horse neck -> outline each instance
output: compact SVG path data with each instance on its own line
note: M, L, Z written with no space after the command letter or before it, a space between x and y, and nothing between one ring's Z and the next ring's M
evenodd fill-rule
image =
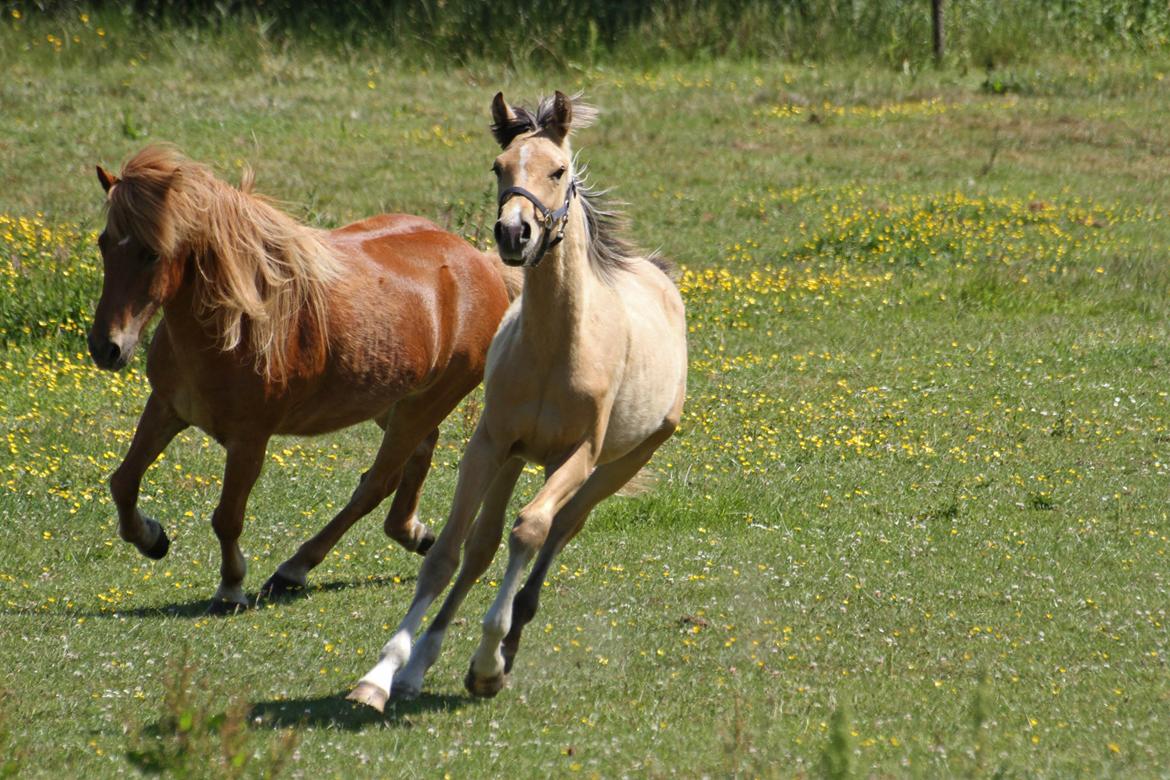
M218 342L213 327L207 321L201 307L202 292L200 288L201 281L191 258L187 257L182 263L182 278L174 293L162 306L163 317L168 323L168 336L175 342L182 341L187 348L218 348Z
M589 265L584 213L579 203L575 200L571 203L564 240L548 251L540 266L527 268L521 300L521 314L523 330L536 345L546 345L555 350L560 350L580 335L586 318L592 288L597 282Z

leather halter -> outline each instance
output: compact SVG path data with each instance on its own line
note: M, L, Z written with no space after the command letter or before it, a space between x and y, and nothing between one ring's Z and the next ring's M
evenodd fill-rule
M562 241L564 237L571 200L576 194L576 183L575 179L570 182L563 205L554 211L542 203L538 197L524 188L517 186L508 187L499 194L497 220L502 214L503 205L513 196L519 196L529 200L540 215L540 224L543 229L542 244L539 252L531 263L531 267L538 265L546 253Z

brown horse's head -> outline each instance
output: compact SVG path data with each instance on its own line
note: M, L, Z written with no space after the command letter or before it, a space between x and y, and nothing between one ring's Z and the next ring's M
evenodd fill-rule
M492 166L498 181L499 212L494 231L501 258L511 266L535 266L563 233L569 204L574 194L573 159L568 137L572 129L589 125L596 113L591 107L578 105L575 110L573 100L558 91L555 96L541 101L535 113L521 107L510 107L499 92L492 102L493 134L503 150Z
M128 164L121 179L98 166L97 175L107 195L107 223L99 238L104 270L103 288L88 337L90 353L97 367L117 371L129 362L145 327L159 308L174 296L182 280L182 265L166 235L165 204L174 171L162 166L139 165L133 168Z

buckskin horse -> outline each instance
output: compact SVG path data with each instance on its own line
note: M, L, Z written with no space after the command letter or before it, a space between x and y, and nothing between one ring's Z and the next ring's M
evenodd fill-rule
M126 457L110 478L120 537L154 560L167 555L170 542L161 525L138 510L138 493L144 473L178 432L195 425L226 448L222 494L210 520L222 551L221 580L209 610L226 613L249 605L243 586L247 566L239 546L247 499L262 470L269 438L275 434L317 435L372 419L385 431L373 463L336 517L277 568L260 593L275 596L305 585L308 574L357 520L397 491L384 523L386 533L405 548L425 555L435 536L417 519L417 502L443 419L481 379L489 344L509 301L518 291L519 275L423 217L383 214L329 232L302 225L253 192L249 173L237 189L171 147L155 145L136 153L116 176L98 166L97 174L107 196L107 225L98 239L104 266L103 288L87 343L97 366L116 371L129 362L144 328L160 309L163 314L149 347L146 372L152 388Z
M488 354L483 412L460 463L454 501L447 523L423 563L409 611L382 650L380 660L348 696L381 711L390 695L408 698L420 693L425 673L436 660L448 625L472 584L486 571L499 545L508 500L525 461L542 465L547 479L534 498L520 510L508 540L509 557L498 595L482 623L482 636L464 683L477 696L495 696L513 667L523 627L535 616L540 592L553 559L581 529L592 508L630 481L678 426L686 385L686 328L683 303L663 261L638 255L619 235L620 217L579 177L569 142L570 131L588 125L596 112L558 92L533 111L509 106L498 93L492 104L493 134L504 151L495 161L499 214L494 233L504 263L524 268L523 293L506 314ZM429 607L453 577L465 539L464 563L440 611L414 646L411 641ZM536 560L521 590L524 570Z

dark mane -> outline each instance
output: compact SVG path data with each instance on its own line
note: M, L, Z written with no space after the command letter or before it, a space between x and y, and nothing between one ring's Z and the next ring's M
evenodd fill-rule
M546 126L554 118L555 96L542 97L534 111L523 106L509 106L514 116L506 123L492 122L491 132L501 147L507 148L515 138L526 133L537 132ZM582 102L580 92L569 98L572 104L573 114L572 129L577 130L590 126L597 118L597 108Z
M574 181L585 218L587 234L587 251L590 264L602 278L610 279L615 272L626 268L632 263L644 260L652 263L666 274L673 282L677 281L677 267L672 262L655 251L648 254L643 253L625 237L629 224L628 218L618 207L623 204L608 197L610 191L593 188L584 180L587 170L583 169L575 177Z
M505 148L518 136L529 132L536 132L539 128L536 115L524 107L512 107L514 117L506 123L493 122L491 126L491 132L501 146Z

